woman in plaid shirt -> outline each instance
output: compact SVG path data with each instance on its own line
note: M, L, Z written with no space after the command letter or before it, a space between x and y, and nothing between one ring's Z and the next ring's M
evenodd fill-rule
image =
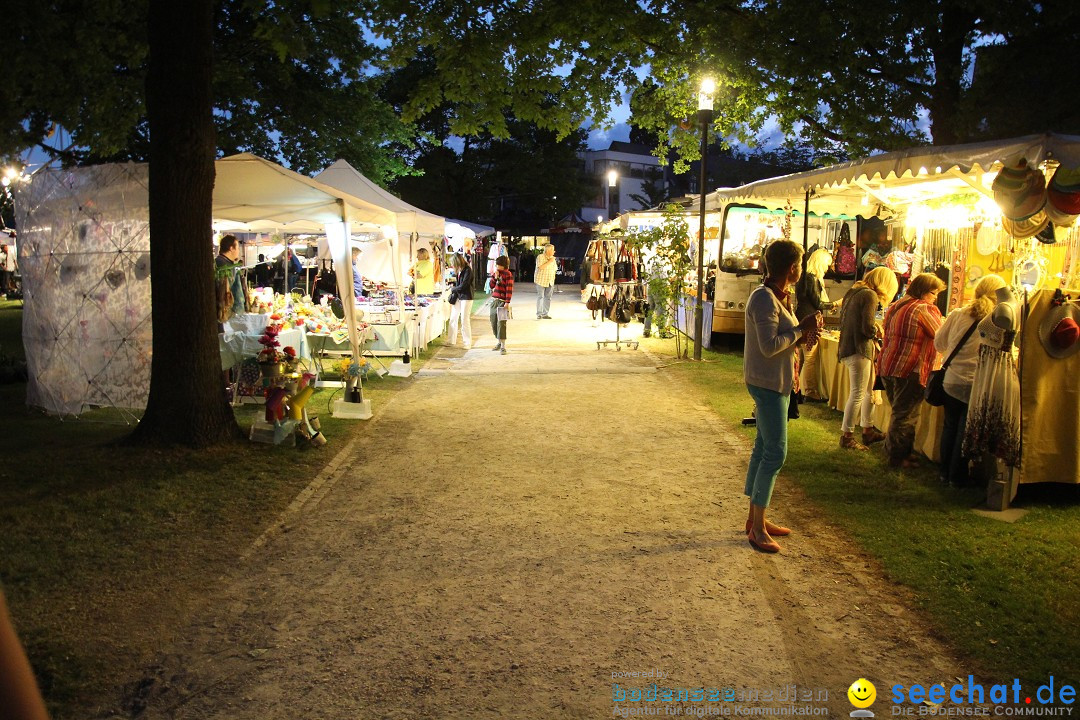
M891 306L885 314L883 344L878 358L877 370L892 406L892 417L884 445L892 467L915 467L918 463L909 457L913 449L917 411L923 400L924 389L937 358L933 337L944 321L934 301L946 285L933 274L924 273L915 277L908 286L905 297Z
M505 256L497 257L495 272L491 275L492 299L490 317L493 333L496 338L496 345L492 348L504 354L508 353L505 346L506 334L506 320L513 291L514 282L512 273L508 269L510 260Z

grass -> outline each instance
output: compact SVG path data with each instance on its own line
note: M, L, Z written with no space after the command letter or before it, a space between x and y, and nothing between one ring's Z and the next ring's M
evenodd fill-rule
M25 407L25 384L0 385L0 406L4 407L5 442L0 477L0 575L14 618L54 718L83 717L124 678L153 662L154 653L174 639L211 587L354 433L364 432L364 423L333 419L326 410L333 392L323 388L311 398L307 407L319 415L329 445L318 449L306 444L293 448L246 444L196 451L131 449L114 444L133 429L117 422L122 416L114 410L91 411L79 420L62 421ZM366 383L365 396L377 411L411 380L386 376ZM5 352L21 355L14 310L0 304L0 341ZM235 410L243 428L260 406L246 405ZM414 361L420 366L438 348L438 343Z
M797 483L829 522L844 527L864 549L878 557L890 578L911 588L943 638L989 676L1001 681L1017 677L1027 682L1045 683L1048 677L1077 680L1080 671L1080 527L1080 487L1073 485L1022 486L1016 504L1030 512L1015 525L988 519L969 512L985 498L982 491L951 489L938 484L936 465L902 473L888 467L881 451L858 453L838 449L840 413L821 404L803 404L800 419L792 422L783 479ZM743 382L741 351L704 352L705 364L677 363L669 369L701 389L724 422L752 440L755 430L740 423L753 410ZM647 350L674 355L673 341L645 340Z
M21 337L22 313L22 301L11 301L0 298L0 358L5 357L19 359L25 359Z

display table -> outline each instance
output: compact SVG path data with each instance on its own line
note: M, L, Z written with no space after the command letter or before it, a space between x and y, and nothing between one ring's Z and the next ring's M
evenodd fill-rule
M823 334L819 341L818 358L819 386L830 407L843 412L848 397L850 386L847 369L838 359L838 337ZM932 406L924 402L920 405L916 426L914 450L921 453L935 462L940 462L940 439L944 416L943 408ZM874 394L880 396L881 403L874 405L872 419L875 426L883 431L887 431L891 418L891 406L885 392L879 391Z
M234 332L228 331L219 334L219 347L222 369L227 370L234 367L244 360L257 356L260 351L264 349L259 340L263 333L264 325L256 334L238 331ZM311 353L304 330L300 328L282 329L277 337L281 348L291 345L296 351L298 357L304 360L310 360Z

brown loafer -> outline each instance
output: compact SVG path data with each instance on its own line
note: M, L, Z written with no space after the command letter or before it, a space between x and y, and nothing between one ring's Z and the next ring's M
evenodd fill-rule
M861 443L853 436L842 435L840 438L839 445L841 449L852 449L865 451L869 449L867 446Z
M862 443L868 446L874 443L882 441L886 438L886 434L873 427L870 431L864 430L862 432Z

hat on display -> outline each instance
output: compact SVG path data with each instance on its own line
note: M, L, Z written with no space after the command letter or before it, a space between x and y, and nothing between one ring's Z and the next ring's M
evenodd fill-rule
M1080 306L1071 302L1065 302L1059 305L1053 305L1038 326L1038 333L1040 341L1046 351L1051 357L1062 359L1070 356L1080 351Z
M1059 227L1068 228L1074 225L1080 214L1070 214L1066 213L1061 210L1051 202L1048 202L1044 209L1044 211L1052 224Z
M1053 208L1063 215L1080 216L1080 169L1068 170L1062 167L1058 167L1051 179L1047 189L1048 202L1047 209ZM1055 224L1061 224L1054 220Z
M1016 221L1024 221L1039 213L1046 203L1046 188L1045 179L1041 171L1028 165L1026 159L1021 158L1017 165L1003 167L993 182L992 187L995 201L1006 218Z
M1015 220L1005 216L1001 217L1002 228L1007 234L1016 239L1026 239L1034 236L1046 228L1050 221L1048 215L1044 212L1040 211L1032 217L1022 220Z

